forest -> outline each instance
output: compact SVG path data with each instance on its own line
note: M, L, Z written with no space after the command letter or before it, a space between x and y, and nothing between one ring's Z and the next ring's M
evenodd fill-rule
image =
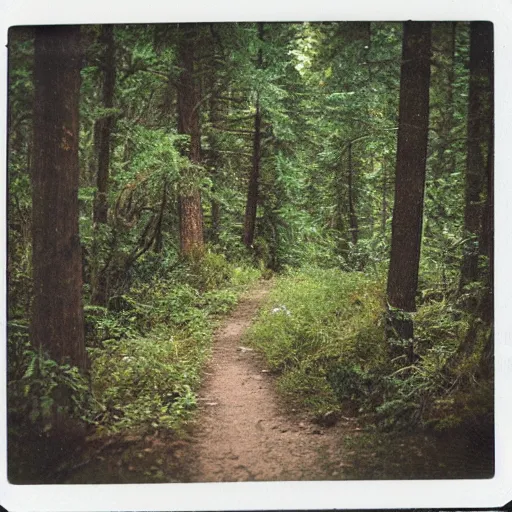
M491 477L494 471L493 206L494 146L493 25L489 22L407 22L264 22L12 27L9 31L7 253L8 300L7 375L9 480L14 483L159 482L259 479L456 478ZM204 460L228 460L225 453L203 455L194 430L224 424L223 438L250 413L260 428L242 435L270 445L286 441L290 454L298 447L290 432L308 441L312 454L323 443L342 443L332 453L328 473L259 468L265 455L243 463L247 473L211 472ZM236 367L239 375L257 367L253 392L237 397L245 381L214 379ZM265 414L279 427L258 437ZM396 469L416 456L407 476ZM185 467L204 464L194 478ZM243 459L250 450L241 446L233 457Z

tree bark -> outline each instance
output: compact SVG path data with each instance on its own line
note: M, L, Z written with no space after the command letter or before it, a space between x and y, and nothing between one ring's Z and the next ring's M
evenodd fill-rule
M416 310L415 297L417 290L421 240L428 133L431 36L431 22L405 22L404 28L400 91L398 142L394 208L393 212L391 253L387 287L387 294L391 320L388 336L412 340L413 334L412 320L402 312L412 312Z
M335 227L339 235L338 238L337 248L340 255L347 262L349 251L349 245L347 233L348 233L349 227L347 220L349 213L347 207L348 200L347 202L346 182L344 170L343 160L341 159L335 170L336 207Z
M33 272L34 296L32 309L31 336L34 345L45 350L49 356L60 363L68 362L82 370L86 370L87 362L84 341L84 325L82 303L82 268L81 251L78 227L78 197L79 175L78 149L80 73L81 58L80 41L80 28L76 26L36 27L34 80L35 85L34 126L34 163L32 173Z
M107 224L108 206L107 198L110 162L111 138L114 122L114 116L110 114L97 120L97 128L95 144L98 156L97 189L96 199L94 207L93 220L98 223ZM102 107L109 109L113 108L114 104L114 90L116 77L115 56L115 49L113 29L113 25L103 25L100 41L104 47L103 66L103 76Z
M438 101L437 110L437 131L439 135L438 163L433 170L436 177L448 172L454 172L455 166L455 151L448 152L452 145L452 131L454 127L454 107L453 88L455 80L455 58L456 22L440 22L433 25L433 46L438 48L438 65L433 70L431 82L432 86L436 90Z
M92 251L93 260L91 281L92 289L92 296L91 300L93 304L105 306L107 302L107 275L100 267L99 257L98 236L99 224L107 225L108 213L108 187L110 163L111 141L111 135L114 124L114 116L110 114L97 120L95 127L95 147L98 157L97 182L97 188L93 212L94 241ZM102 106L110 110L114 105L114 92L116 76L114 35L113 30L113 25L103 25L100 40L103 47L103 77Z
M209 155L208 160L212 182L211 217L211 226L210 237L213 243L219 242L220 219L221 211L220 204L215 196L219 187L218 181L219 177L218 169L220 164L219 142L218 135L213 128L219 125L220 121L219 103L218 98L220 91L220 86L217 74L216 64L213 62L209 84L210 91L209 114L209 119L211 126L208 136L209 150ZM213 23L210 30L213 34L216 47L220 44Z
M179 27L181 31L178 52L178 60L182 71L178 82L177 89L178 133L187 135L191 138L188 148L185 152L193 166L201 163L201 138L199 108L199 93L198 82L196 77L194 48L196 43L197 26L193 24L186 24ZM185 189L179 196L180 241L181 253L185 256L191 255L195 251L202 251L204 247L201 197L199 189L195 186ZM194 173L193 169L188 172Z
M468 140L465 197L464 230L465 238L469 239L465 248L461 272L460 288L478 279L479 236L482 230L482 213L486 211L482 204L482 196L486 175L489 176L489 167L492 163L492 156L489 150L492 134L493 116L492 112L493 94L492 88L493 60L493 35L492 22L471 22L470 29L469 93L468 120ZM492 195L492 183L490 189ZM490 219L491 215L485 215Z
M251 175L249 181L245 217L243 242L247 248L252 246L254 240L256 223L258 197L259 195L259 179L261 159L261 131L262 115L260 105L260 95L258 90L256 98L256 109L254 119L253 151ZM263 54L261 46L258 52L257 68L262 70L263 64ZM260 42L263 42L264 27L264 23L258 23L258 34Z

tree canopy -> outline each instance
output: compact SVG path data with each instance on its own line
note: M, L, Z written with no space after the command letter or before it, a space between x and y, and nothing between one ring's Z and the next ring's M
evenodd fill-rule
M472 422L493 430L493 89L492 24L485 22L393 22L213 23L12 28L9 33L8 248L8 304L9 424L11 440L22 439L27 431L43 431L49 442L62 415L99 432L126 432L132 429L176 429L190 418L211 340L212 321L234 305L240 292L258 277L276 276L278 296L296 306L295 312L278 320L268 310L254 330L254 340L292 395L324 396L306 403L318 415L355 404L370 424L400 430L405 424L446 429Z

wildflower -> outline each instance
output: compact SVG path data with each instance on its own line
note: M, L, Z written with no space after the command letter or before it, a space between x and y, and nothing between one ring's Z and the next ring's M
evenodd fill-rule
M292 313L285 307L287 306L283 305L272 309L270 313L275 314L281 312L289 316Z

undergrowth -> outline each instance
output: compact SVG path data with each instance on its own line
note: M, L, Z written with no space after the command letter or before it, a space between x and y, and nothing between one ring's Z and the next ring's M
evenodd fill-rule
M202 365L209 354L213 331L218 318L231 310L244 290L260 276L260 271L244 263L230 263L222 255L208 252L185 261L175 261L166 266L159 263L160 272L154 272L155 264L151 256L138 262L130 287L109 301L108 307L85 306L86 342L90 365L88 379L81 376L76 368L58 364L31 347L27 324L11 325L9 331L9 429L14 437L25 437L29 431L50 433L56 407L60 407L64 414L90 426L99 434L133 431L152 432L162 429L179 430L194 410ZM63 404L59 397L62 393L68 398Z
M248 333L249 341L263 353L271 369L279 375L278 388L294 406L302 407L319 417L331 411L336 414L344 411L365 417L368 423L386 429L398 429L418 425L440 429L457 426L466 421L492 415L492 388L485 379L478 379L480 354L490 330L483 325L478 329L473 353L454 364L455 356L470 327L471 317L457 308L455 301L442 296L422 302L414 315L415 332L414 349L417 359L411 364L405 355L393 358L385 333L385 280L379 275L369 276L359 272L343 272L338 269L303 268L291 271L278 279L267 304Z

